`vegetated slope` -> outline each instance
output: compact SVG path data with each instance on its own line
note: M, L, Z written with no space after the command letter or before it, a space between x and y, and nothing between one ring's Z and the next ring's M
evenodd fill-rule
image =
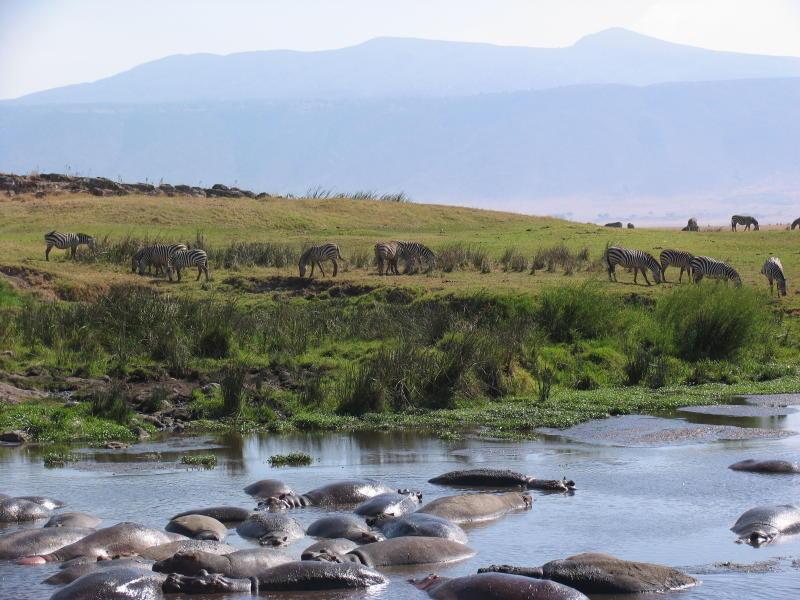
M381 37L349 48L312 52L301 52L281 50L240 53L225 56L202 54L170 56L95 82L69 86L32 94L17 101L26 104L63 103L144 103L335 98L339 99L429 96L455 96L537 89L579 84L621 84L642 85L670 81L695 81L800 76L800 58L763 56L714 51L676 44L621 29L611 29L587 36L567 48L502 47L488 44Z

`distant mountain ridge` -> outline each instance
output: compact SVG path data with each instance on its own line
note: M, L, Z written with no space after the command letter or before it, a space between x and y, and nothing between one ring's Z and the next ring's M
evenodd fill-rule
M621 29L611 29L587 36L566 48L535 48L401 38L379 38L354 46L335 50L308 52L280 50L239 53L226 56L203 54L169 56L95 82L73 85L31 94L2 104L162 103L310 99L359 99L413 97L448 97L542 89L574 85L599 84L644 85L666 82L706 81L761 78L800 77L800 58L753 55L714 51L676 44Z

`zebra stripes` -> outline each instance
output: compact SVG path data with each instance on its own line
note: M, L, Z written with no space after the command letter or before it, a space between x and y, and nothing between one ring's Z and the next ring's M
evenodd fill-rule
M330 260L333 265L333 270L332 277L336 277L338 270L338 264L337 260L344 260L340 252L338 245L334 243L325 243L325 244L309 247L301 256L299 262L299 272L301 278L305 276L307 265L312 267L308 278L313 278L315 264L320 270L324 278L325 275L321 262Z
M743 225L745 230L750 230L752 225L753 230L759 231L759 226L758 222L753 216L733 215L731 219L731 230L736 231L737 225Z
M181 270L184 268L197 267L198 271L196 281L199 281L201 274L205 273L205 280L209 281L207 253L203 250L198 249L186 250L177 250L168 258L166 268L166 273L170 281L172 281L172 273L176 271L178 283L181 281Z
M49 253L53 247L64 250L69 248L70 254L70 258L75 258L77 247L81 245L86 245L93 250L95 249L95 238L86 234L80 233L65 233L52 231L44 235L46 246L46 260L49 261Z
M790 229L793 230L797 227L800 226L800 218L798 218L791 223L791 225Z
M132 272L138 271L140 275L143 275L146 267L149 273L151 267L155 267L156 275L167 266L168 260L175 252L188 249L185 244L179 243L177 244L157 244L144 247L137 251L132 258Z
M705 277L716 279L722 279L726 281L733 281L737 286L741 286L741 279L738 273L733 267L722 261L710 257L702 256L697 256L690 262L692 276L694 283L697 283Z
M397 241L399 248L398 260L404 260L406 263L406 267L403 273L407 273L418 264L425 263L429 272L436 264L436 257L433 251L422 243L417 242Z
M661 283L662 279L662 274L661 267L652 255L644 251L613 246L606 249L605 257L607 266L609 281L617 281L615 269L617 265L634 270L634 283L638 283L637 278L639 271L643 275L648 286L651 285L646 273L648 269L652 272L655 283Z
M694 257L691 253L679 250L667 249L660 252L659 261L661 266L663 281L666 282L666 270L669 266L680 267L679 282L682 282L682 277L685 271L691 277L691 262Z
M782 263L778 257L770 257L764 264L760 272L766 277L770 285L771 296L774 292L773 283L777 282L778 291L779 295L786 296L786 279Z
M396 241L388 242L377 242L374 247L375 253L375 260L378 267L379 275L390 274L398 274L397 265L400 243Z

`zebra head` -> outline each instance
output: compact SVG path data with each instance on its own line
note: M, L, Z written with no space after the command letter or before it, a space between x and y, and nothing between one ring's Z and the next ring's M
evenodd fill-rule
M753 229L756 231L760 230L759 229L759 225L758 221L754 218L752 218Z
M777 281L777 285L779 292L780 296L786 296L787 294L787 280L785 279L780 279Z

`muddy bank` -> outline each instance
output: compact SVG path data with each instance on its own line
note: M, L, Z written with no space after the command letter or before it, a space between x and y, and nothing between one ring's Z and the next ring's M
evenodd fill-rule
M743 405L710 405L686 407L680 408L678 412L684 412L733 417L770 417L785 416L797 412L797 410L784 406L779 406L767 404L761 405L745 404Z

